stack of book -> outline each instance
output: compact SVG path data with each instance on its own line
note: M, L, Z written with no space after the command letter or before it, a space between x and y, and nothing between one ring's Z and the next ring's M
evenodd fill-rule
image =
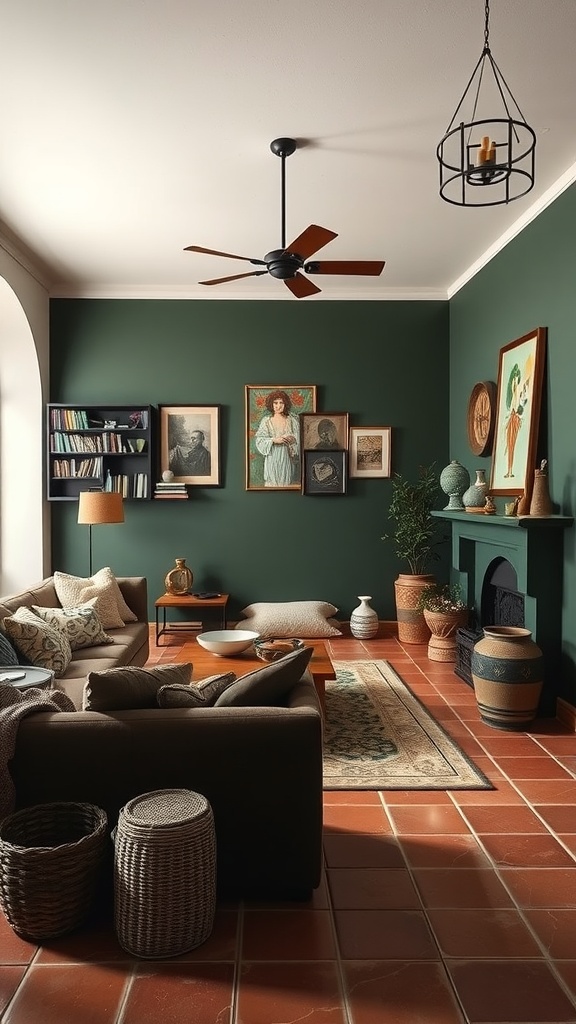
M154 499L189 499L188 489L186 484L173 481L169 482L158 481L155 486Z

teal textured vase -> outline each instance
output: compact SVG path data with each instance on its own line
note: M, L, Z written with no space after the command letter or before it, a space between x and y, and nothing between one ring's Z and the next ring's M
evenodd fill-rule
M462 499L463 504L466 509L475 509L484 507L488 490L488 484L486 480L484 469L476 469L476 479L463 494Z
M456 460L452 460L449 465L444 468L440 475L440 486L445 493L449 496L449 503L443 510L463 511L464 507L462 497L470 484L470 476L468 470Z

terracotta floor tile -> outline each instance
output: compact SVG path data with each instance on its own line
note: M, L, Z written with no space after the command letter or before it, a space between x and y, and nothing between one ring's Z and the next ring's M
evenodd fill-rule
M336 953L330 917L328 911L301 910L262 910L246 910L244 917L242 947L242 956L244 960L326 960L335 959Z
M410 866L415 867L470 868L477 867L489 868L491 864L475 837L471 835L444 835L411 836L401 837L400 841L403 852Z
M576 756L572 755L558 755L557 758L560 763L572 776L576 776Z
M386 807L391 807L395 805L425 805L429 804L438 805L446 805L451 804L450 796L448 791L436 790L389 790L380 792L383 802Z
M576 779L569 778L565 780L517 780L516 785L524 797L533 804L555 804L576 805Z
M469 829L456 807L449 805L431 804L433 805L390 805L388 809L393 825L399 835L417 834L419 835L426 834L438 835L440 833L445 834L468 833Z
M575 858L576 856L576 834L559 834L558 838L570 851Z
M131 984L122 1017L122 1024L157 1024L168 1021L172 1024L211 1024L229 1017L233 999L234 966L230 964L155 963L140 966Z
M531 737L524 734L507 733L503 734L496 730L492 729L482 737L482 746L491 754L499 758L509 756L538 756L541 752L541 747Z
M534 810L541 816L551 829L557 833L571 833L576 834L576 807L559 804L540 805L537 801L534 806Z
M523 805L524 801L521 794L514 789L514 787L505 780L494 780L494 790L456 790L452 791L453 799L458 806L468 805L472 804L476 806L482 805L486 805L490 806L494 804Z
M359 961L343 963L344 980L351 1013L354 1024L411 1024L427 1021L431 1024L462 1024L462 1019L444 969L440 963L418 962L400 962L396 961ZM425 992L425 1004L421 997Z
M113 924L110 922L84 926L80 929L67 935L46 941L39 951L36 963L43 964L59 964L97 962L130 961L133 957L122 949L115 934Z
M498 760L503 773L513 780L528 779L542 780L547 779L567 779L571 777L565 769L552 758L544 756L537 756L523 757L502 757Z
M130 968L121 969L119 965L102 964L31 966L14 999L3 1019L3 1024L114 1024L128 981Z
M439 954L423 913L412 910L336 910L335 920L341 957L346 960L387 959L414 960L432 960L439 959Z
M464 961L449 961L447 966L455 985L456 990L471 1024L505 1021L520 1024L544 1023L557 1024L573 1023L576 1018L575 1006L563 991L546 962L532 960L478 961L474 962Z
M508 835L488 834L480 837L488 853L495 863L502 866L517 867L576 867L574 860L568 852L550 835Z
M322 870L322 875L320 883L318 887L314 889L310 898L305 900L259 899L250 899L245 901L245 908L251 910L257 909L264 910L286 910L307 909L326 910L329 906L328 888L324 870Z
M428 916L430 923L442 952L446 957L469 958L513 958L542 957L543 953L523 921L519 912L514 909L473 909L469 910L437 909L429 909Z
M32 960L36 953L38 948L37 944L23 939L16 934L11 927L2 913L0 913L0 964L8 965L15 964L28 964Z
M217 910L211 934L207 940L199 946L183 954L177 958L178 962L201 961L234 961L236 952L238 925L238 911Z
M22 965L13 965L11 966L0 966L0 1014L3 1013L10 1000L13 996L25 973L26 967Z
M335 963L249 963L243 965L240 976L237 1016L237 1024L271 1024L275 1022L305 1022L309 1024L345 1024L346 1018L342 1003L339 983ZM190 1018L187 1024L197 1024L196 1019ZM217 1020L214 1016L210 1024Z
M404 869L374 868L365 868L360 872L353 868L329 870L329 884L333 907L339 909L421 909L420 901L408 871Z
M556 756L562 755L573 756L576 754L576 734L572 734L563 736L544 736L538 737L537 743L545 750Z
M535 909L524 909L524 916L546 949L551 959L566 959L576 956L576 909L551 909L547 910Z
M324 791L323 798L324 807L335 804L345 804L349 805L354 804L382 806L382 802L377 791L364 790L354 791L345 790L341 791L336 790L332 791Z
M401 850L395 837L386 835L329 835L324 836L324 850L327 867L334 868L352 867L357 868L397 868L405 866Z
M443 908L462 908L475 909L511 907L514 903L493 870L482 870L462 869L457 871L448 869L416 869L413 874L423 902L426 907Z
M573 998L576 1000L576 960L567 960L565 961L555 961L554 966L567 987Z
M527 868L523 869L503 868L500 873L503 881L512 893L515 901L521 907L559 908L570 909L576 908L576 865L571 868Z
M382 833L392 834L392 828L383 807L365 806L347 806L336 805L324 807L324 834L349 833L367 834Z
M488 806L481 806L467 805L462 808L462 812L472 828L477 834L496 833L508 834L513 833L546 833L547 829L532 810L525 805L517 806L504 806L500 805Z

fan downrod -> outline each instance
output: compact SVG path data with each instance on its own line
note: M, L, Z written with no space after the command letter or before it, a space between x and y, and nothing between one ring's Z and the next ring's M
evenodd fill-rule
M270 148L273 153L279 157L285 158L293 154L297 147L297 143L295 139L284 137L273 140L270 145Z

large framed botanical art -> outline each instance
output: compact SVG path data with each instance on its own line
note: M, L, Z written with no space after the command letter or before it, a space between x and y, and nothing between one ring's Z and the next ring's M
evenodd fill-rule
M537 450L546 343L546 328L539 327L500 349L499 362L495 427L490 486L490 493L498 495L526 495L529 500L537 455Z
M175 481L198 486L220 486L220 405L159 405L159 429L160 473L171 469Z
M300 415L316 411L316 385L245 385L246 438L246 490L301 490L301 442Z
M391 427L365 427L354 427L350 428L349 449L349 476L361 478L385 478L391 476Z

